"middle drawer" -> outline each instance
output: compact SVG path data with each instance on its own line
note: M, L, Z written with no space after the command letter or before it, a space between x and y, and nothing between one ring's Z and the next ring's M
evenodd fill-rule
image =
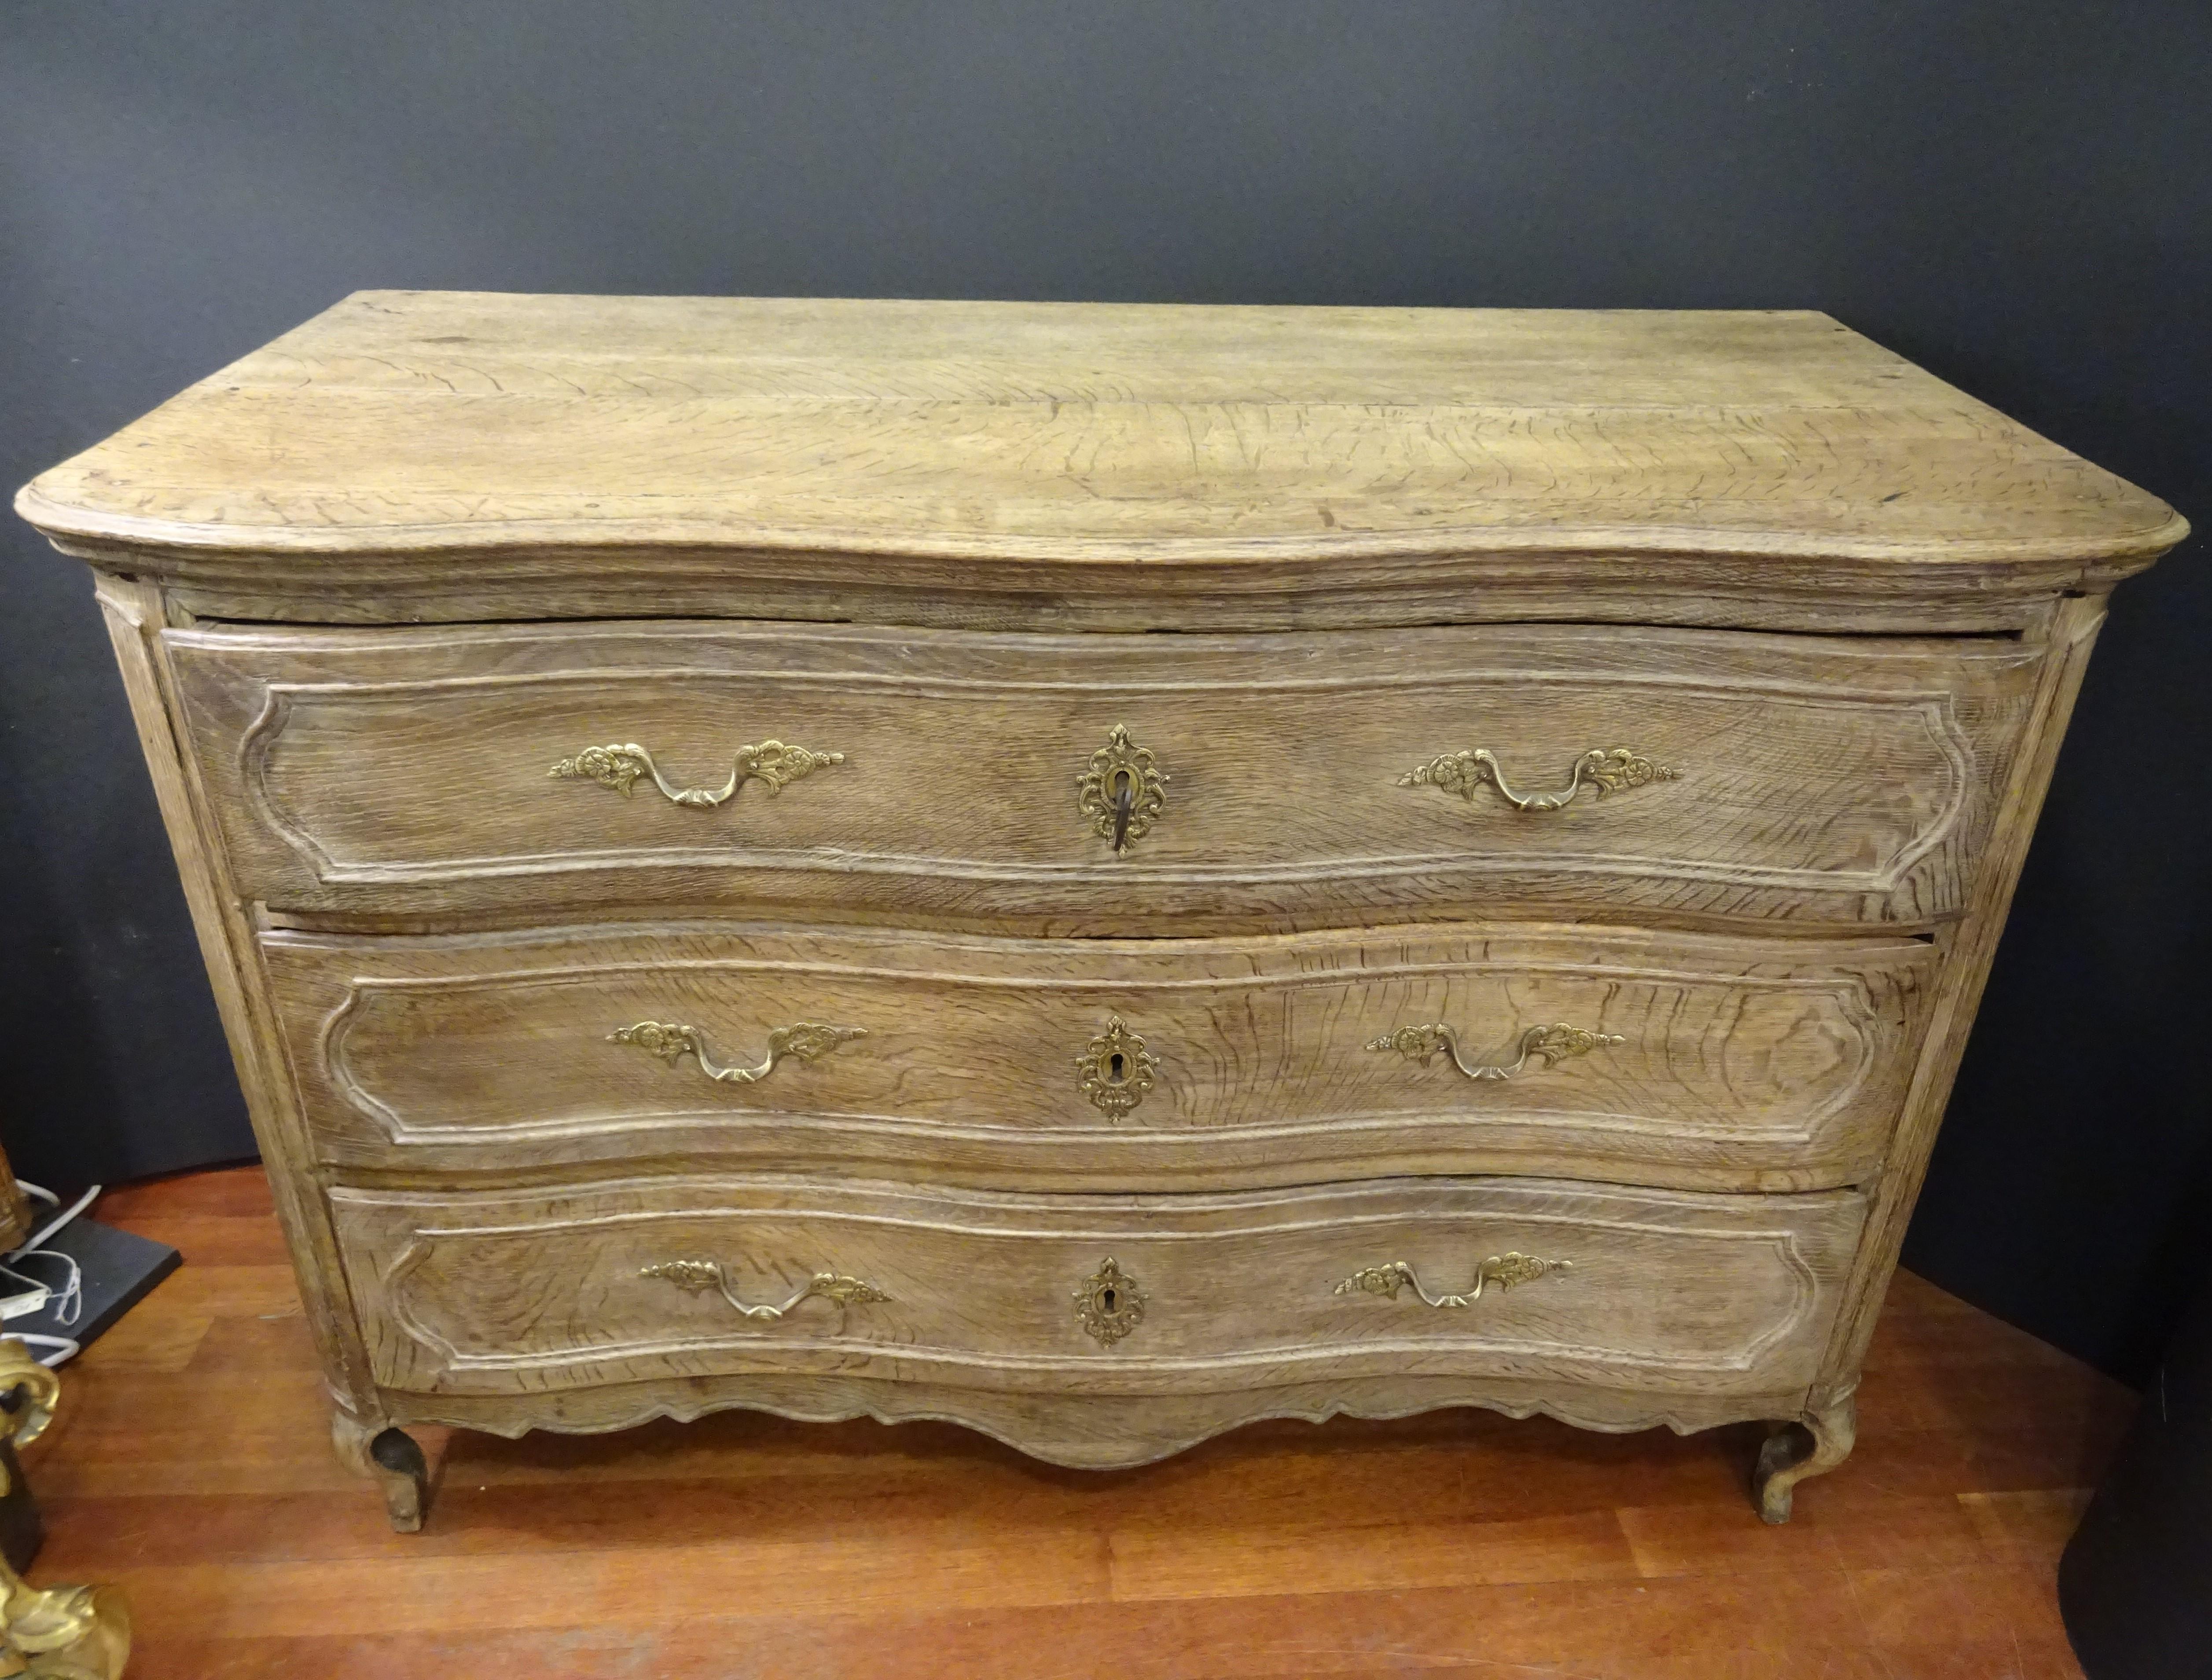
M1934 948L1921 939L1788 940L1605 928L1356 930L1232 941L1009 940L933 933L678 926L410 938L270 933L261 946L309 1124L325 1161L356 1168L495 1172L649 1158L1035 1188L1131 1191L1293 1184L1373 1174L1522 1173L1695 1188L1801 1191L1863 1180L1882 1160L1918 1042Z

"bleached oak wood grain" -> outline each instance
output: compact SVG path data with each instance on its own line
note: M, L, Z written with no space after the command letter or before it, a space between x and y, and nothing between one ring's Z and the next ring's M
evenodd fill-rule
M1923 1180L2060 746L2098 633L2106 620L2106 601L2100 597L2065 602L2054 625L2054 652L2038 693L2033 753L2021 756L2005 790L1997 838L1979 867L1973 915L1946 936L1946 958L1934 1005L1931 1027L1899 1119L1890 1166L1879 1189L1853 1278L1849 1309L1838 1320L1815 1401L1831 1404L1853 1390Z
M339 1189L331 1197L379 1380L407 1392L517 1395L649 1380L768 1374L893 1377L1028 1396L1040 1416L1091 1393L1139 1395L1273 1388L1313 1378L1457 1377L1472 1399L1490 1375L1547 1386L1768 1396L1810 1380L1865 1210L1856 1191L1765 1198L1629 1191L1534 1180L1417 1180L1218 1196L1036 1198L759 1176L720 1179L667 1176L544 1190L478 1192ZM1362 1269L1407 1261L1434 1291L1469 1289L1479 1261L1514 1252L1572 1265L1453 1309L1336 1287ZM646 1269L685 1259L718 1265L746 1304L783 1303L817 1273L860 1278L885 1299L803 1299L775 1320L747 1319L714 1288L689 1291ZM1076 1298L1110 1258L1143 1304L1142 1319L1120 1339L1103 1343L1086 1331Z
M1475 914L1492 901L1582 913L1926 926L1955 914L2017 746L2044 652L2008 639L1811 638L1652 628L1485 627L1257 637L1054 637L679 622L368 632L204 628L168 634L192 739L245 889L281 912L450 918L559 907L588 916L769 903L817 915L1138 933ZM645 780L628 794L548 770L594 746L641 745L676 784L720 789L738 748L774 740L844 757L775 792L753 781L712 810L678 805ZM1626 747L1678 774L1545 811L1517 810L1490 786L1469 797L1402 779L1440 755L1487 749L1516 791L1559 791L1583 754ZM1167 804L1149 830L1118 855L1078 810L1077 780L1117 725L1158 759Z
M276 1197L349 1464L379 1469L395 1522L420 1521L420 1460L392 1424L597 1430L738 1405L800 1417L951 1417L1066 1465L1131 1464L1251 1419L1474 1404L1612 1429L1788 1421L1753 1492L1770 1517L1848 1451L1860 1369L2107 591L2186 533L2172 510L1817 314L1219 309L361 293L25 488L16 506L67 552L88 558ZM644 744L678 785L716 785L739 748L773 739L844 757L705 810L546 773L590 746ZM1400 780L1437 755L1486 748L1520 792L1559 792L1583 753L1622 747L1680 772L1542 811ZM1120 857L1077 806L1075 779L1118 724L1169 773L1166 804ZM607 1035L652 1019L693 1026L733 1065L804 1020L862 1030L757 1083L719 1083ZM1564 1022L1606 1042L1494 1081L1365 1048L1394 1028L1442 1019L1500 1066L1522 1029ZM1553 1246L1575 1266L1448 1308L1321 1287L1402 1258L1436 1291L1467 1290L1486 1256ZM1115 1016L1145 1040L1154 1085L1115 1117L1077 1089L1074 1060ZM1146 1296L1145 1319L1111 1346L1085 1337L1074 1298L1110 1256Z
M1459 311L532 296L361 292L27 487L19 509L76 554L186 586L204 612L325 621L620 615L639 588L685 611L1133 628L1507 616L1628 617L1674 619L1764 594L1772 622L1912 618L1938 599L1969 628L2018 618L2032 597L2107 582L2148 562L2185 530L2171 510L1817 312Z
M253 958L252 934L215 836L202 828L205 794L192 785L193 761L179 749L167 698L173 690L160 661L159 633L164 616L159 591L149 585L102 574L95 588L159 804L176 857L183 889L243 1091L251 1125L276 1191L276 1211L289 1241L302 1301L339 1408L364 1419L374 1416L374 1398L355 1315L337 1262L329 1210L313 1176L313 1154L270 1014L265 979Z
M1219 1188L1422 1172L1517 1172L1726 1190L1803 1190L1860 1182L1878 1174L1913 1061L1936 950L1919 939L1796 941L1601 929L1390 929L1258 939L1018 942L874 930L669 927L438 939L270 934L262 949L319 1156L343 1168L421 1175L662 1160L716 1160L771 1170L1086 1190ZM773 1030L811 1020L866 1033L816 1061L786 1060L757 1083L717 1083L688 1055L672 1065L610 1035L643 1020L696 1026L723 1063L757 1063ZM1461 1034L1469 1059L1508 1064L1525 1032L1560 1022L1621 1040L1503 1079L1472 1080L1444 1057L1425 1066L1370 1044L1401 1027L1443 1022ZM1155 1061L1152 1086L1127 1113L1109 1115L1081 1091L1076 1062L1117 1017Z

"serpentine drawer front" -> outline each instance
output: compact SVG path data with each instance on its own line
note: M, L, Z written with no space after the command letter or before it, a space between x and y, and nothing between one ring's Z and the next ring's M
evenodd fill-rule
M1917 1047L1933 946L1905 938L1803 941L1617 930L1426 929L1239 940L1031 942L851 931L568 931L447 941L269 935L262 949L319 1151L333 1163L410 1171L718 1155L775 1170L877 1174L1087 1190L1295 1183L1356 1173L1523 1171L1729 1190L1816 1188L1862 1181L1878 1172Z
M395 1525L420 1525L430 1478L407 1425L596 1430L738 1405L804 1417L951 1418L1066 1465L1133 1465L1252 1419L1482 1405L1608 1429L1777 1424L1742 1465L1768 1520L1850 1449L1858 1374L2107 592L2185 535L2172 510L1818 314L1245 309L370 293L351 298L26 488L18 509L91 566L317 1337L341 1459L380 1483Z
M2019 645L1524 627L1236 638L1071 638L672 624L345 633L210 628L168 634L187 723L240 881L273 907L374 913L754 904L975 919L1080 919L1085 931L1171 931L1193 914L1227 926L1302 918L1352 921L1480 901L1671 910L1705 917L1923 924L1955 915L2014 753L2044 657ZM1116 850L1114 781L1131 803Z
M1238 1195L1057 1198L780 1179L660 1179L485 1195L344 1189L333 1194L339 1234L379 1383L410 1393L525 1394L603 1383L812 1372L893 1376L980 1389L1149 1393L1273 1387L1314 1375L1477 1375L1664 1394L1780 1394L1812 1379L1866 1208L1856 1192L1763 1198L1640 1192L1540 1180L1403 1180Z

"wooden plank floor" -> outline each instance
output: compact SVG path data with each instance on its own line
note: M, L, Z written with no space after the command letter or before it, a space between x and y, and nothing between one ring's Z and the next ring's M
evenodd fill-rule
M805 1426L739 1414L607 1437L442 1438L443 1481L424 1533L392 1535L373 1490L335 1466L307 1336L258 1170L199 1174L111 1193L99 1216L179 1246L188 1264L66 1373L64 1416L31 1457L51 1535L36 1580L118 1580L133 1598L140 1633L133 1680L635 1677L638 1680L1256 1680L1374 1676L1581 1680L2036 1680L2078 1675L2055 1611L2057 1554L2133 1404L2124 1389L1907 1274L1899 1276L1865 1380L1859 1450L1841 1471L1801 1486L1792 1525L1763 1527L1742 1491L1757 1430L1611 1437L1467 1410L1395 1422L1259 1425L1145 1471L1095 1475L1044 1467L953 1426Z

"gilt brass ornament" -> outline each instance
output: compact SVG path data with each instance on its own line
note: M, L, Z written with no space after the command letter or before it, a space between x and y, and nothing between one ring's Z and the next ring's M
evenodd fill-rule
M1084 1054L1074 1059L1082 1095L1110 1119L1119 1121L1134 1109L1153 1087L1158 1059L1146 1049L1144 1038L1129 1031L1117 1015L1109 1016L1106 1030L1091 1040Z
M550 777L587 779L630 797L639 779L647 777L664 796L678 805L697 809L714 809L732 798L746 780L759 780L771 794L823 767L845 762L842 752L819 752L771 740L738 748L730 779L719 789L680 786L668 781L647 749L635 743L594 746L551 766Z
M690 1025L645 1021L618 1028L608 1035L608 1041L631 1045L664 1059L673 1068L685 1054L692 1055L705 1075L720 1083L750 1083L766 1078L785 1058L809 1063L831 1052L841 1045L866 1035L865 1028L805 1021L771 1030L768 1036L766 1055L753 1065L722 1065L715 1060L700 1028Z
M1073 1296L1085 1331L1104 1346L1110 1346L1130 1333L1143 1319L1146 1300L1134 1280L1121 1271L1115 1258L1109 1257Z
M1538 1279L1553 1272L1571 1270L1572 1263L1511 1252L1478 1261L1474 1285L1466 1294L1432 1294L1421 1283L1413 1266L1403 1260L1364 1269L1336 1284L1332 1294L1368 1293L1395 1300L1401 1288L1410 1289L1427 1307L1440 1308L1465 1307L1480 1298L1488 1285L1503 1290Z
M1093 834L1109 841L1116 857L1146 834L1164 807L1167 773L1158 768L1155 753L1133 743L1126 725L1117 725L1109 729L1107 744L1092 755L1086 770L1078 778L1079 810L1089 822Z
M661 1279L690 1294L702 1294L710 1288L717 1289L729 1305L749 1319L778 1320L806 1299L818 1297L832 1301L842 1306L888 1301L892 1298L879 1288L853 1276L826 1271L815 1274L807 1283L780 1304L748 1304L737 1295L720 1262L695 1259L678 1259L648 1265L640 1269L641 1277Z
M1623 1035L1596 1033L1563 1022L1528 1028L1519 1037L1516 1058L1510 1063L1490 1064L1470 1063L1462 1052L1455 1029L1446 1022L1433 1022L1402 1027L1366 1042L1365 1048L1375 1052L1394 1052L1425 1067L1439 1055L1447 1053L1462 1075L1478 1081L1504 1080L1520 1074L1533 1057L1548 1067L1601 1048L1618 1046L1626 1041Z
M118 1587L106 1584L36 1589L0 1559L0 1676L24 1676L26 1680L120 1680L132 1645L129 1604ZM26 1446L45 1431L59 1402L60 1385L56 1373L36 1362L22 1340L0 1338L0 1392L11 1401L0 1424L17 1446ZM4 1471L0 1471L0 1495L9 1491Z
M1431 785L1473 802L1480 788L1492 787L1518 811L1552 812L1571 804L1583 786L1590 786L1597 798L1653 782L1680 779L1680 772L1623 746L1609 749L1595 749L1582 755L1574 763L1567 786L1556 791L1526 795L1516 793L1506 784L1494 754L1484 748L1438 756L1398 779L1400 786Z

